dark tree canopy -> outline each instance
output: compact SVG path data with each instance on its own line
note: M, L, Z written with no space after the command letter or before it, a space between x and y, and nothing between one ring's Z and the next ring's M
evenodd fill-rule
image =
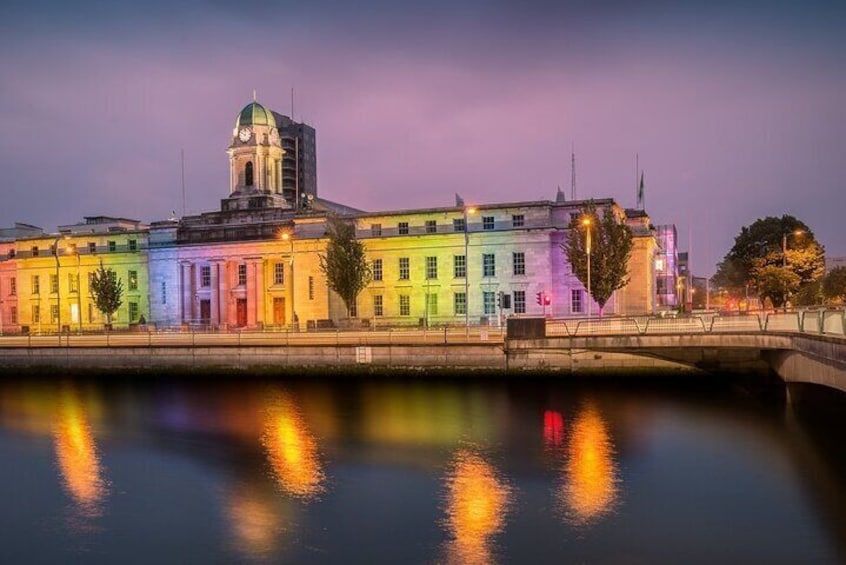
M108 325L111 325L114 313L119 309L122 304L123 286L115 271L110 268L104 268L102 261L99 267L92 275L89 289L91 298L94 302L98 310L106 316Z
M830 300L841 303L846 303L846 267L836 267L829 272L822 281L822 292L825 297Z
M732 248L719 265L713 280L716 285L738 295L742 294L747 285L763 299L770 298L776 306L780 306L786 297L798 291L804 286L819 280L824 272L824 248L816 241L813 233L805 223L790 215L785 215L780 218L768 217L757 220L750 225L742 228ZM795 279L773 269L783 269L786 262L786 270L796 275ZM774 296L775 289L781 287L788 291L786 295ZM787 248L786 255L782 249L785 243Z
M327 235L329 239L325 255L320 255L320 268L326 277L329 287L337 293L344 302L348 317L358 295L369 283L372 276L370 267L366 259L364 245L356 239L355 227L354 223L335 216L329 216L328 221Z
M569 225L569 232L561 246L578 280L587 288L587 275L586 230L591 229L591 295L600 307L600 312L612 295L614 291L627 285L628 264L633 246L633 236L629 227L620 219L615 216L610 206L605 208L600 216L593 201L589 201L583 209L583 216L572 218ZM590 218L590 227L582 224L583 218Z

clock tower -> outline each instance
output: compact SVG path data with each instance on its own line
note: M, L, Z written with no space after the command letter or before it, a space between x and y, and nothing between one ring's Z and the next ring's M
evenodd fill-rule
M289 204L283 196L282 181L282 160L285 152L282 147L277 124L272 112L255 101L242 108L236 119L230 145L228 149L230 176L229 197L222 201L222 210L249 209L273 207L290 208Z

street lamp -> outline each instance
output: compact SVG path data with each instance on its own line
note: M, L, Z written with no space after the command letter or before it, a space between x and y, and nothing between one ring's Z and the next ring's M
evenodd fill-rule
M469 308L470 304L469 289L469 267L470 263L468 254L469 240L469 232L468 217L476 212L476 207L466 207L463 209L464 229L464 242L465 280L465 334L469 336Z
M589 320L591 317L591 303L592 299L591 294L591 241L592 243L591 235L592 219L588 216L582 217L581 224L585 227L586 235L586 246L587 272L587 316Z
M798 237L805 233L804 230L797 229L792 232L787 232L783 233L782 238L782 266L785 270L787 266L787 244L788 236L792 235ZM787 298L788 296L786 287L783 298L783 308L785 313L787 310Z
M298 320L295 308L295 288L294 265L294 243L292 234L289 232L283 232L280 237L284 241L288 241L290 244L290 289L292 318L292 327L296 332L298 329Z

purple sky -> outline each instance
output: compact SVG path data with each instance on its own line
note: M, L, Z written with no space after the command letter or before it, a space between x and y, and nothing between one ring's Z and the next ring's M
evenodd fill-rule
M809 224L832 257L846 253L846 3L751 2L740 8L733 2L607 2L429 1L414 8L388 1L328 2L201 2L190 0L144 3L144 8L122 8L110 1L13 1L0 5L0 169L4 174L0 227L22 220L52 230L87 215L110 214L155 221L181 209L180 149L185 148L189 213L216 209L228 183L226 149L237 112L258 92L258 102L289 115L291 87L296 88L295 117L317 128L319 195L368 210L451 205L456 191L471 203L553 198L558 185L570 192L570 144L576 144L578 197L612 197L628 208L635 204L635 154L645 172L647 209L656 224L676 223L685 249L692 233L694 272L709 275L741 227L762 216L792 213Z

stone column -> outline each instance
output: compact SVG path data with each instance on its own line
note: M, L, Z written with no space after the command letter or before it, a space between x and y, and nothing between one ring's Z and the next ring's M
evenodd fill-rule
M265 317L265 302L266 286L264 278L264 260L256 260L254 264L256 285L255 286L256 323L265 323Z
M219 262L215 261L211 262L210 269L211 273L210 290L211 321L210 322L213 327L216 327L220 325L221 312L219 306Z
M220 318L219 324L224 327L233 323L230 310L229 281L229 271L228 267L229 263L225 261L221 261L217 263L218 279L218 295Z
M194 290L193 269L191 263L186 262L181 264L181 275L180 286L182 301L182 322L186 323L190 322L195 318L194 313Z

